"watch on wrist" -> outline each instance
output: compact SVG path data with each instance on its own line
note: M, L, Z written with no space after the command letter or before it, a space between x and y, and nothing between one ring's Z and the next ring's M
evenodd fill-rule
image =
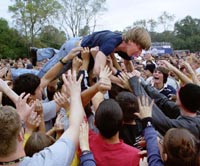
M63 62L63 57L61 60L60 58L60 62L63 66L64 64L65 66L66 62Z
M147 123L147 127L151 127L152 125L151 121L148 121Z

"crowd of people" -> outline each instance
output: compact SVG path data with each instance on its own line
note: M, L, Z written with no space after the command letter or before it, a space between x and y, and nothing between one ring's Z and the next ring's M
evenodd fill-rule
M110 31L98 31L84 37L79 37L67 40L59 50L51 48L30 48L30 58L13 60L9 59L1 59L0 66L0 165L19 166L68 166L111 166L178 166L200 166L200 104L199 100L200 94L200 62L199 55L195 53L182 53L178 55L153 55L150 50L151 40L147 31L142 28L136 27L123 34Z

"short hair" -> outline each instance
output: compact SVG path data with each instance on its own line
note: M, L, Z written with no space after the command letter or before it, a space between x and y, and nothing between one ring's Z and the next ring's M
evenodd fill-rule
M137 118L138 117L133 114L139 111L138 102L136 96L130 92L123 91L125 92L121 92L116 96L116 100L119 104L123 112L123 121L126 122L131 122Z
M163 83L165 84L167 82L169 70L163 67L159 66L160 67L155 68L154 72L159 71L163 74Z
M27 94L27 93L31 93L29 94L34 95L37 88L39 87L40 83L40 78L37 76L33 74L27 73L28 74L23 74L16 78L13 83L13 91L17 93L19 95L24 92Z
M51 145L55 142L54 138L53 138L49 136L44 133L40 132L33 132L32 134L27 141L25 145L25 152L27 156L31 157L36 153Z
M142 49L148 50L150 48L151 44L151 38L149 34L144 28L140 27L136 27L134 28L133 28L129 30L122 35L122 39L126 42L130 41L129 40L141 46Z
M4 106L0 107L0 157L5 157L15 152L17 147L17 142L18 136L20 132L21 128L21 122L20 117L14 108L10 106Z
M180 88L179 93L178 93L181 104L189 111L193 113L195 113L200 110L200 104L199 100L200 92L200 86L192 83L189 83L185 85Z
M95 114L95 123L97 127L99 130L100 134L104 137L109 139L110 138L114 136L120 129L122 125L123 118L123 114L121 108L117 102L113 99L107 99L103 101L102 101L97 109L96 113Z
M198 161L199 148L200 146L199 142L194 135L189 132L188 130L181 128L173 128L169 130L168 130L164 137L163 146L163 153L166 153L167 155L167 160L166 160L164 165L169 166L173 166L177 165L186 166L196 165L196 164Z

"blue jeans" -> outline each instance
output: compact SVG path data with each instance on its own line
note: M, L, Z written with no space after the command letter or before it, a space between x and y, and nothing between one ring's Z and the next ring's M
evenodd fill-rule
M20 69L11 68L12 78L14 80L19 76L23 74L30 73L36 75L38 75L38 72L40 71L33 69L19 68Z
M59 60L67 55L72 49L76 47L78 42L80 41L81 37L76 37L78 38L73 38L65 42L61 47L58 53L52 57L49 61L44 64L44 65L40 70L38 74L38 75L40 78L43 77L46 72L50 69L58 62L59 62ZM62 70L59 74L59 75L63 73L68 69L71 67L72 62L70 61L65 65L64 66Z
M52 48L41 48L37 50L37 61L39 62L45 59L49 59L53 57L53 56L59 52L59 50Z

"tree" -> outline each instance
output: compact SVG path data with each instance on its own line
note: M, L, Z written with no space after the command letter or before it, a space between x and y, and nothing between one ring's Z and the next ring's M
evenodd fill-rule
M140 20L138 20L133 23L133 26L142 27L146 29L147 29L147 21L144 19Z
M173 15L171 15L165 11L164 11L161 16L158 17L158 23L162 25L163 25L163 31L168 31L170 26L171 26L171 24L174 20L175 16Z
M149 26L149 30L150 32L154 32L154 31L157 25L157 22L153 19L149 19L147 22L148 26L149 24L148 28Z
M41 30L43 26L48 25L53 22L53 19L57 18L58 11L60 8L60 4L55 0L15 0L15 3L11 6L9 6L9 11L13 13L12 17L14 20L16 26L20 33L26 37L27 43L30 43L30 45L34 45L34 40L37 36L38 34Z
M50 26L46 26L42 29L40 35L39 33L39 38L41 42L42 46L40 47L50 47L59 49L64 42L65 42L66 38L65 32L64 31L60 31L60 30L53 26L49 25Z
M178 38L179 37L185 39L185 38L195 35L199 35L200 33L200 19L194 19L190 16L186 16L186 17L178 22L175 23L175 28L174 30Z
M13 29L8 26L8 22L5 19L1 18L0 19L0 54L0 58L11 58L13 59L19 57L25 57L26 55L26 49L24 45L24 41L25 42L23 38L18 32L17 30Z
M200 45L200 19L194 19L190 16L186 16L185 18L175 23L175 27L174 30L176 37L178 41L182 41L182 45L179 44L181 43L176 42L176 44L179 48L180 49L190 49L192 51L199 51Z
M73 37L78 36L80 33L79 31L82 29L82 31L81 33L85 33L86 29L88 33L95 30L97 17L104 11L106 10L105 5L106 0L61 0L62 8L61 15L62 13L62 25L66 32L69 34L68 30L70 30L72 34ZM90 25L93 20L93 24L92 27L94 28L90 28Z

